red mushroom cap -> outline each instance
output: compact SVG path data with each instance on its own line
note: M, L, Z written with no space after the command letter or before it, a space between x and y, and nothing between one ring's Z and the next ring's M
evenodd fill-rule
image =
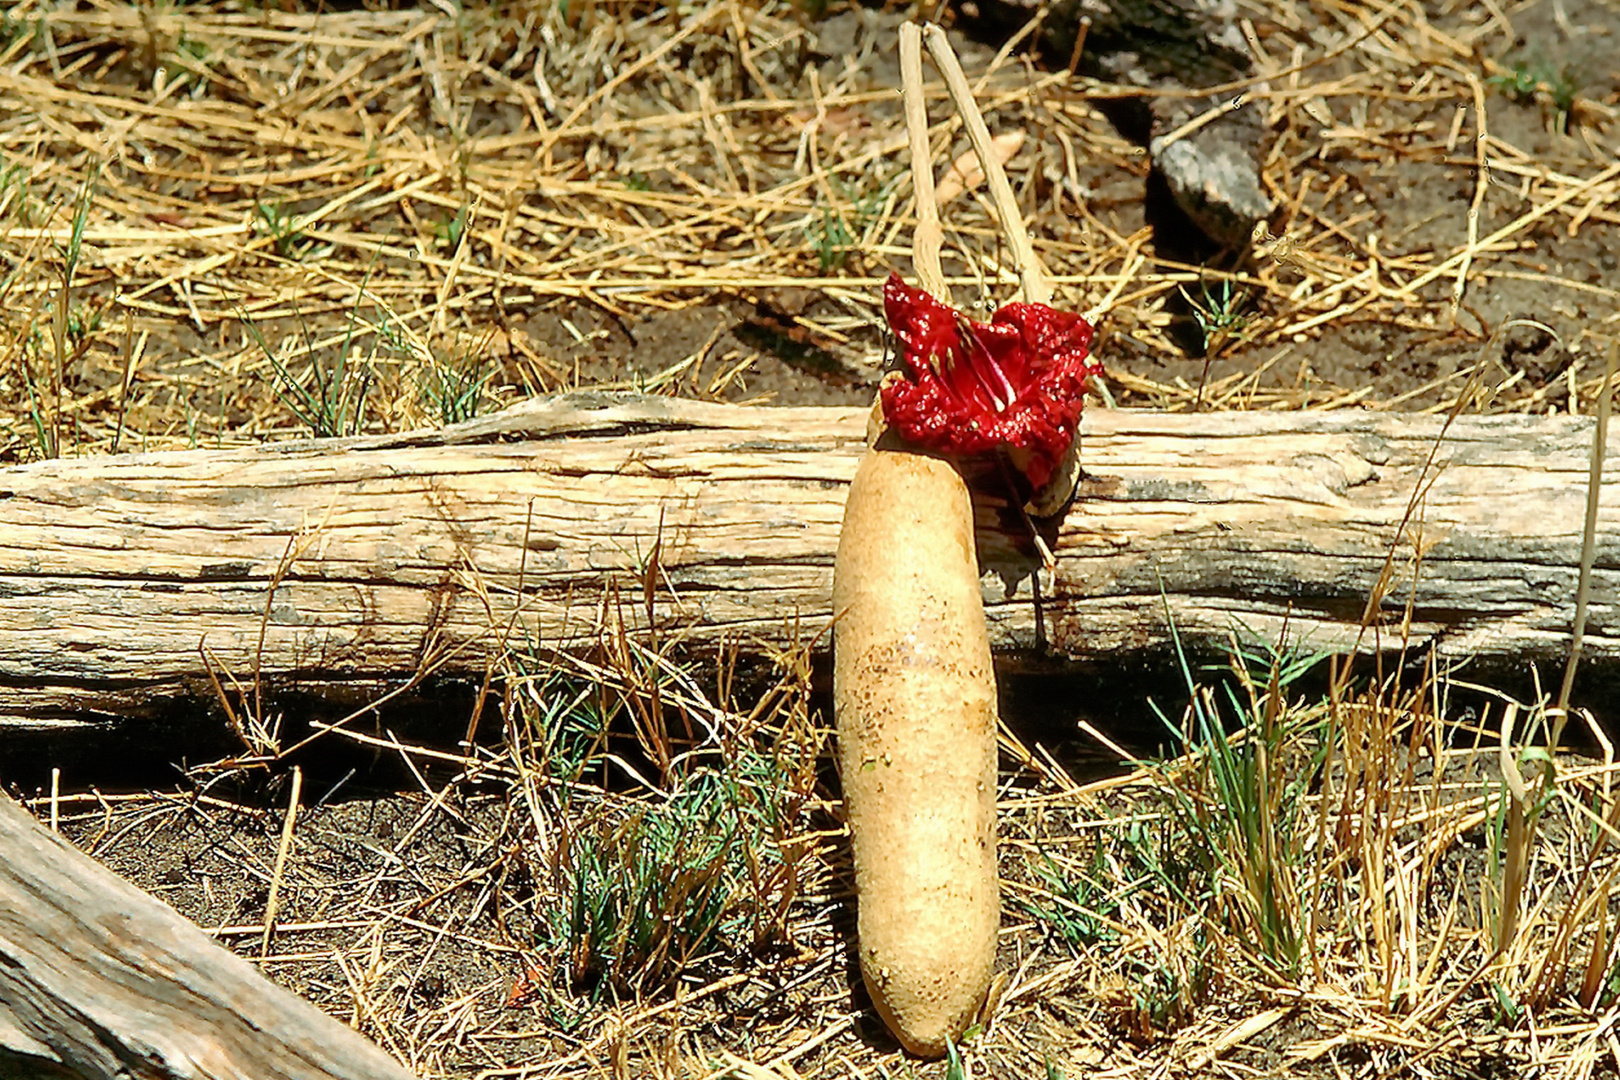
M884 284L885 315L901 346L902 376L885 379L880 391L884 417L905 439L923 448L954 456L980 455L1004 447L1028 451L1024 473L1037 491L1049 480L1073 440L1081 416L1086 379L1103 371L1100 365L1087 363L1094 328L1082 317L1041 304L1011 303L1000 308L988 324L974 322L922 290L908 286L893 273Z

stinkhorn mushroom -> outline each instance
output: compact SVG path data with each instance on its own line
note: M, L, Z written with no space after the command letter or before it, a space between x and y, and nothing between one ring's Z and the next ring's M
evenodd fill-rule
M884 379L880 392L884 417L910 444L960 460L1005 449L1032 490L1040 490L1054 477L1078 430L1087 380L1103 370L1088 360L1093 328L1082 316L1035 303L1010 303L1001 307L987 324L973 322L923 290L908 286L894 273L885 282L883 298L886 318L901 347L902 372Z
M1008 303L987 324L972 322L940 300L892 275L884 286L884 310L900 349L901 369L886 376L879 391L883 423L858 468L847 499L834 573L835 710L847 821L851 830L858 901L858 950L863 977L877 1010L904 1047L916 1054L935 1057L977 1017L992 981L1000 914L995 847L997 689L980 589L971 498L958 463L1003 452L1033 491L1053 479L1077 432L1086 381L1101 370L1087 361L1092 329L1084 319L1040 304Z

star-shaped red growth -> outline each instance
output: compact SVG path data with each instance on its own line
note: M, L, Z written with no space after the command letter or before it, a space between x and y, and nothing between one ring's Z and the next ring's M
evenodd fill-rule
M1071 444L1080 420L1086 379L1103 371L1100 365L1087 363L1093 328L1083 317L1041 304L1011 303L999 308L988 324L974 322L922 290L907 286L896 273L884 285L884 307L889 326L900 342L903 372L884 381L880 393L884 417L905 439L924 448L952 456L980 455L1004 447L1028 451L1024 473L1037 491L1048 481Z

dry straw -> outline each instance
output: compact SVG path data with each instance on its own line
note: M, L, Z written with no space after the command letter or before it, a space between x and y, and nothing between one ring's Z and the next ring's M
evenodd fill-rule
M871 59L888 47L872 32L846 65L813 50L825 27L784 7L727 2L608 18L604 9L503 18L477 7L453 18L436 11L231 14L202 8L11 5L0 61L0 244L10 269L0 288L0 412L11 455L228 442L316 428L294 391L350 361L316 419L343 430L406 425L569 384L598 340L586 326L575 341L536 337L521 319L544 307L578 327L709 305L720 295L772 303L773 290L810 287L834 303L785 317L811 342L876 349L874 286L908 251L898 240L917 223L898 194L906 142L895 94ZM1487 30L1406 8L1330 8L1315 31L1284 5L1238 21L1257 57L1257 75L1217 92L1239 95L1280 130L1261 177L1281 209L1270 254L1228 276L1152 259L1140 215L1113 192L1143 164L1092 104L1141 92L1028 69L1007 49L979 63L973 92L998 131L1026 135L1003 190L955 204L945 239L950 283L1003 296L1038 259L1065 305L1103 314L1127 400L1170 409L1378 405L1378 394L1311 371L1311 342L1345 335L1415 341L1439 355L1467 353L1505 313L1486 295L1511 283L1549 308L1620 301L1610 282L1569 279L1532 253L1556 231L1578 236L1620 221L1620 180L1602 105L1576 97L1568 136L1549 134L1521 149L1486 126L1487 114L1537 108L1503 96L1504 65L1471 66ZM1209 386L1131 375L1133 358L1174 356L1180 295L1236 295L1228 355L1243 360ZM1347 179L1371 162L1392 160L1468 181L1469 204L1389 235ZM728 338L709 378L684 385L734 393L758 357ZM1577 361L1575 393L1591 400L1588 326L1556 320ZM1012 200L1033 244L1003 248L991 205ZM1442 374L1413 397L1444 409L1461 385ZM1528 387L1503 395L1497 407L1547 409L1555 399ZM936 149L975 134L954 117L930 130Z

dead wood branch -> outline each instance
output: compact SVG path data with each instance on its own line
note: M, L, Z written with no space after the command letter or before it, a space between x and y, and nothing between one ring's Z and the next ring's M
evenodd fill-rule
M130 1077L223 1080L276 1077L290 1080L408 1080L411 1074L356 1032L268 980L179 915L50 832L4 795L0 795L0 1008L0 1076L98 1079Z

